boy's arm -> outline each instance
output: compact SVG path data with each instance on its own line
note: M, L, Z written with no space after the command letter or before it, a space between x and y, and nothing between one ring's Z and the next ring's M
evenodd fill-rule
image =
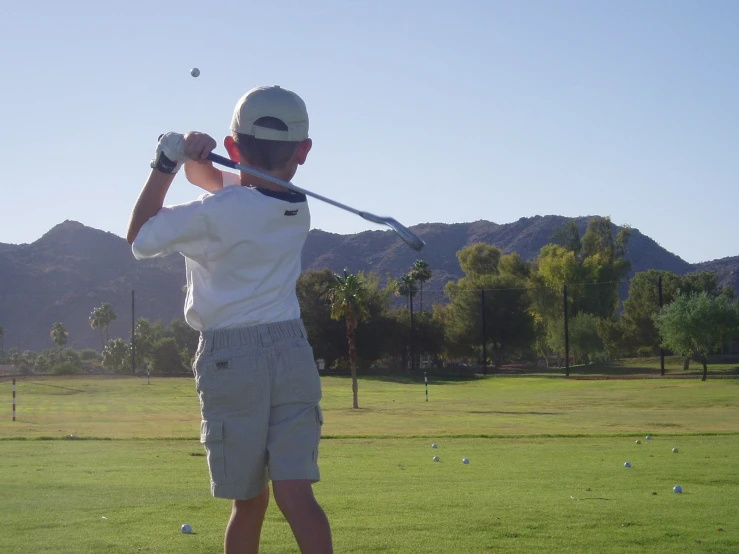
M224 185L222 172L214 167L211 161L203 162L189 161L184 164L185 175L189 182L209 192L215 192L222 189Z
M207 157L216 147L216 141L207 134L193 131L184 135L184 141L185 153L188 159L184 165L185 175L189 182L211 193L216 192L227 186L241 183L239 175L222 171L214 167Z
M132 245L143 226L161 210L168 190L178 170L187 159L185 152L184 139L183 135L176 133L168 133L160 136L152 166L152 170L138 198L130 218L127 233L127 241Z
M127 235L127 240L129 244L133 244L141 229L145 223L159 212L163 206L165 197L170 186L176 174L167 173L153 168L140 194L131 214L128 226Z

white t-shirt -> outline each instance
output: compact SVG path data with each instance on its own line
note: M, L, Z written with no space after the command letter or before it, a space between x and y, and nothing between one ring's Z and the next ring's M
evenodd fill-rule
M132 246L134 256L139 260L180 252L186 259L187 294L184 311L187 323L197 331L275 322L300 318L300 311L295 288L301 269L301 252L310 227L310 214L305 195L292 192L283 193L235 185L233 174L224 173L224 189L213 194L206 194L189 203L164 207L142 227Z

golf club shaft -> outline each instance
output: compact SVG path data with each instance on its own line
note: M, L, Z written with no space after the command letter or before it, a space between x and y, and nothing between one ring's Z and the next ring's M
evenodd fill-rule
M282 180L269 174L256 170L233 161L227 158L214 153L210 153L207 158L211 161L249 174L275 184L317 199L335 206L339 208L361 216L362 212L341 203L312 192L303 189L287 181Z
M361 211L316 193L311 192L301 188L289 182L280 179L268 174L243 165L224 157L211 152L206 158L215 163L238 170L277 185L288 189L314 198L359 216L366 220L374 223L381 224L391 227L407 244L416 250L422 249L425 244L423 240L398 222L392 218L381 217L367 212Z

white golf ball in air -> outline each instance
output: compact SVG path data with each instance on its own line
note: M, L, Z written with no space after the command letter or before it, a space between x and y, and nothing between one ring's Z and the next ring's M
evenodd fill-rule
M433 461L435 462L439 462L439 458L440 457L436 456L434 458L433 456Z
M188 534L192 533L192 528L190 524L183 524L181 527L181 532L184 534Z
M624 463L624 467L629 468L631 467L631 463L627 461L627 462Z
M469 464L470 462L468 458L463 458L463 461L462 459L463 464Z
M682 486L678 485L673 488L673 492L678 494L683 492Z
M197 68L192 68L190 71L191 76L194 77L198 77L200 74L200 70Z

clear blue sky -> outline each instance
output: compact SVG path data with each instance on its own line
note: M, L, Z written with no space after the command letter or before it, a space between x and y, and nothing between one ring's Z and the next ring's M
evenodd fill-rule
M279 84L301 94L309 108L314 149L294 183L380 215L392 215L405 224L486 220L503 223L534 215L610 215L615 223L632 225L691 263L739 254L739 71L739 3L732 0L522 1L299 0L198 2L133 0L118 2L41 0L5 3L0 21L0 51L4 52L0 90L0 243L29 243L66 218L124 236L129 212L146 177L158 134L168 131L202 130L223 139L237 98L257 84ZM313 201L313 227L341 234L379 228L363 220ZM178 175L167 202L186 202L198 192ZM203 71L197 80L188 75L194 65Z

